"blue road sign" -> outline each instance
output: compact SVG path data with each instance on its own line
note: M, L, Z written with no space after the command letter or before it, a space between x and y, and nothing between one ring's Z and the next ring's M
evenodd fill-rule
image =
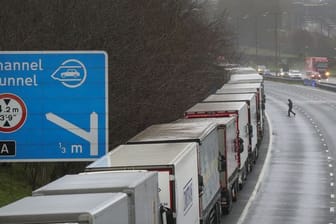
M14 52L0 52L0 162L22 161L92 161L104 155L108 150L108 64L106 52L100 51L36 51Z

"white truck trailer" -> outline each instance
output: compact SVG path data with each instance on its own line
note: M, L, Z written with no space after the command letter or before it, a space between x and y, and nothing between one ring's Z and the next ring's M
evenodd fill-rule
M29 196L1 208L0 209L0 223L5 224L70 224L80 224L129 224L128 203L128 196L124 193L93 193L91 194L57 195L41 196Z
M239 151L237 145L235 144L237 141L237 129L236 124L235 117L223 117L219 118L208 118L186 119L177 119L176 123L206 122L212 122L217 124L217 127L219 139L219 166L221 189L221 204L223 214L227 214L231 211L232 205L232 201L237 199L238 185L239 172L238 161Z
M199 185L201 181L198 174L200 168L198 158L198 145L195 143L160 143L158 144L146 144L120 145L101 158L92 163L86 168L86 172L90 172L114 170L145 170L158 172L159 182L158 180L160 202L162 206L162 219L163 223L174 224L172 223L181 224L188 223L195 224L200 224L199 201Z
M239 177L239 184L241 189L247 177L248 169L250 167L248 158L249 138L248 108L247 102L232 102L208 103L202 102L204 103L198 103L190 108L185 113L185 118L198 118L221 117L236 117L237 136L238 142L237 142L239 149L240 153L238 155Z
M239 84L224 84L221 88L216 91L216 94L233 94L240 93L238 94L245 93L256 93L258 119L258 121L260 124L260 128L258 132L258 142L259 144L261 140L263 135L264 129L264 114L266 99L264 93L263 85L260 83L243 83Z
M230 81L229 79L228 83L263 83L263 78L262 76L258 74L255 74L251 73L253 74L234 74L230 75Z
M203 102L246 102L248 106L248 121L250 126L249 133L249 155L250 163L255 163L256 160L258 156L258 117L257 103L255 94L251 93L252 94L214 94L207 97Z
M128 202L129 224L141 224L145 223L152 224L158 224L160 219L159 201L158 175L156 172L140 171L108 171L104 172L82 173L78 174L66 175L32 192L32 196L47 195L81 194L86 193L111 193L122 192L127 194L128 198Z
M219 176L218 163L219 152L218 139L217 125L210 122L209 123L203 122L202 124L186 123L170 123L153 125L147 128L129 140L126 144L143 144L162 143L185 142L196 142L198 147L198 155L199 161L198 165L199 185L199 189L200 221L203 223L219 223L220 209L220 195L221 193Z

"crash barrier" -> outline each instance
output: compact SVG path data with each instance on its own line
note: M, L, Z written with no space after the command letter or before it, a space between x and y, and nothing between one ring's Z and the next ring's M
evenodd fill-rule
M320 82L316 84L316 86L322 89L324 89L330 91L336 92L336 84L328 83Z
M295 84L302 84L306 86L318 87L319 88L327 90L336 92L336 84L323 82L317 80L307 79L294 79L282 77L272 76L264 76L264 80L276 81L279 82Z
M287 83L298 84L302 84L303 80L301 79L295 79L291 78L283 77L278 76L264 75L264 80L267 80L274 81Z

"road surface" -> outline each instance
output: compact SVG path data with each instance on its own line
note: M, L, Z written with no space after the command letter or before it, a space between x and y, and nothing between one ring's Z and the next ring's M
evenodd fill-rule
M222 223L257 224L296 224L300 223L323 224L336 224L335 209L336 205L335 194L335 164L334 160L336 152L336 93L327 91L312 87L265 81L266 105L266 110L269 120L269 145L264 143L262 151L264 155L258 163L260 167L249 177L248 184L242 192L242 200L234 205L232 214L223 218ZM288 98L292 99L296 116L287 117Z

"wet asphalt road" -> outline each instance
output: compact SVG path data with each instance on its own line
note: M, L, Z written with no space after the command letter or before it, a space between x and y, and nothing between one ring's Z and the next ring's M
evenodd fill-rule
M335 209L336 205L335 194L335 164L334 160L336 153L336 93L304 86L265 81L266 105L266 112L269 119L264 140L260 148L261 152L257 165L249 177L246 185L239 195L239 201L235 203L230 215L223 217L222 223L257 224L295 224L299 223L324 224L336 224L336 218ZM287 117L287 103L288 98L292 99L296 116Z

